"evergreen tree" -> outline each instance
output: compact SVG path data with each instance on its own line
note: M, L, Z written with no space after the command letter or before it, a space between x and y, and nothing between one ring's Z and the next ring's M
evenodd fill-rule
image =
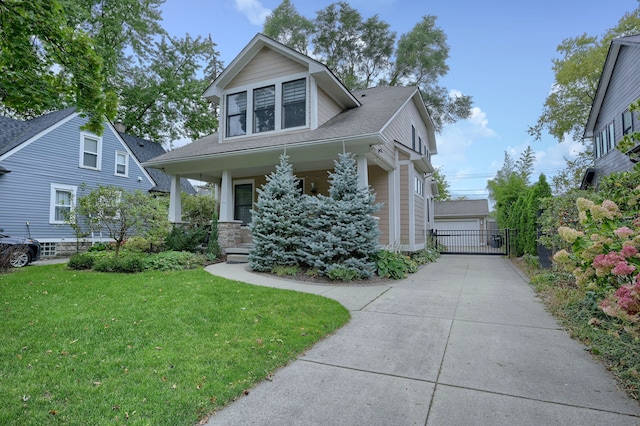
M356 164L353 155L346 153L340 155L335 164L334 172L329 172L330 195L308 199L307 208L311 213L306 229L304 249L300 252L306 264L318 270L320 274L326 275L332 278L349 280L354 278L362 279L371 277L375 270L374 256L377 252L379 229L372 214L381 208L381 204L374 204L375 196L368 187L364 188L358 187Z
M267 176L267 181L263 188L257 190L259 195L255 210L252 210L252 221L250 227L253 239L253 247L249 255L249 263L251 268L257 271L266 272L272 271L275 266L287 266L299 264L297 252L301 249L302 241L304 205L301 201L300 190L297 185L297 179L293 173L293 169L286 155L281 155L279 164L274 172Z

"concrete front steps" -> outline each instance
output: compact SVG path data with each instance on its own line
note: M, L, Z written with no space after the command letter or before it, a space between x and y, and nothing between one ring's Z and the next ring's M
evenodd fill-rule
M252 247L252 243L242 243L237 247L226 248L227 259L227 263L233 264L242 263L248 263L248 258L249 252Z

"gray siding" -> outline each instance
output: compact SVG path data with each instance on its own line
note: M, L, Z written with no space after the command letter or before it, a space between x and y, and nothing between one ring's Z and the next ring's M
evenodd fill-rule
M622 114L632 102L640 98L640 75L638 68L640 61L640 48L622 45L598 116L594 128L594 134L598 134L613 120L615 138L616 142L622 139ZM595 160L595 165L599 170L598 175L602 176L610 173L630 170L634 164L625 155L614 149ZM640 131L640 123L635 113L633 121L635 131Z
M0 176L0 227L9 235L29 235L44 242L76 239L70 226L49 223L51 194L51 183L78 187L79 196L83 183L89 188L94 188L99 185L113 185L129 190L139 189L146 192L153 186L144 172L137 164L130 152L128 177L115 176L115 151L129 151L110 129L106 128L102 138L102 153L101 170L92 170L79 167L81 126L87 121L78 116L43 135L2 161L2 166L12 172ZM138 183L138 176L142 177L142 181Z

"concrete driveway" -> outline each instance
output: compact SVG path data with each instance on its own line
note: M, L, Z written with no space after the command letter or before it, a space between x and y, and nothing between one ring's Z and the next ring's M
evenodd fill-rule
M405 280L377 286L332 286L297 283L250 273L241 265L216 264L206 268L212 274L250 283L319 294L339 301L351 311L352 320L335 334L320 342L294 362L276 372L272 381L265 381L209 419L208 425L516 425L640 425L640 405L617 388L615 382L601 364L593 360L583 346L571 338L546 311L522 274L506 259L496 256L446 255Z

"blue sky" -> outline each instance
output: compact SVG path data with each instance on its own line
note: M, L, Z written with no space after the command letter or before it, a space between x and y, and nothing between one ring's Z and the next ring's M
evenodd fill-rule
M440 81L445 88L473 96L474 110L470 119L446 127L436 137L439 154L432 159L434 165L443 167L453 197L487 198L486 183L502 165L506 150L516 159L529 144L536 154L533 181L542 172L549 178L565 166L563 156L573 156L580 146L570 141L559 143L547 134L538 142L527 135L528 127L535 124L554 81L551 60L558 57L556 47L565 39L584 34L599 36L615 25L624 14L640 6L637 0L537 0L524 2L501 0L352 0L348 3L360 12L364 19L377 14L399 35L408 32L425 15L437 16L436 25L446 33L450 50L449 73ZM172 36L211 35L225 64L229 63L262 28L265 17L280 4L281 0L167 0L163 7L163 26ZM291 0L298 12L311 20L317 11L334 2L323 0Z

